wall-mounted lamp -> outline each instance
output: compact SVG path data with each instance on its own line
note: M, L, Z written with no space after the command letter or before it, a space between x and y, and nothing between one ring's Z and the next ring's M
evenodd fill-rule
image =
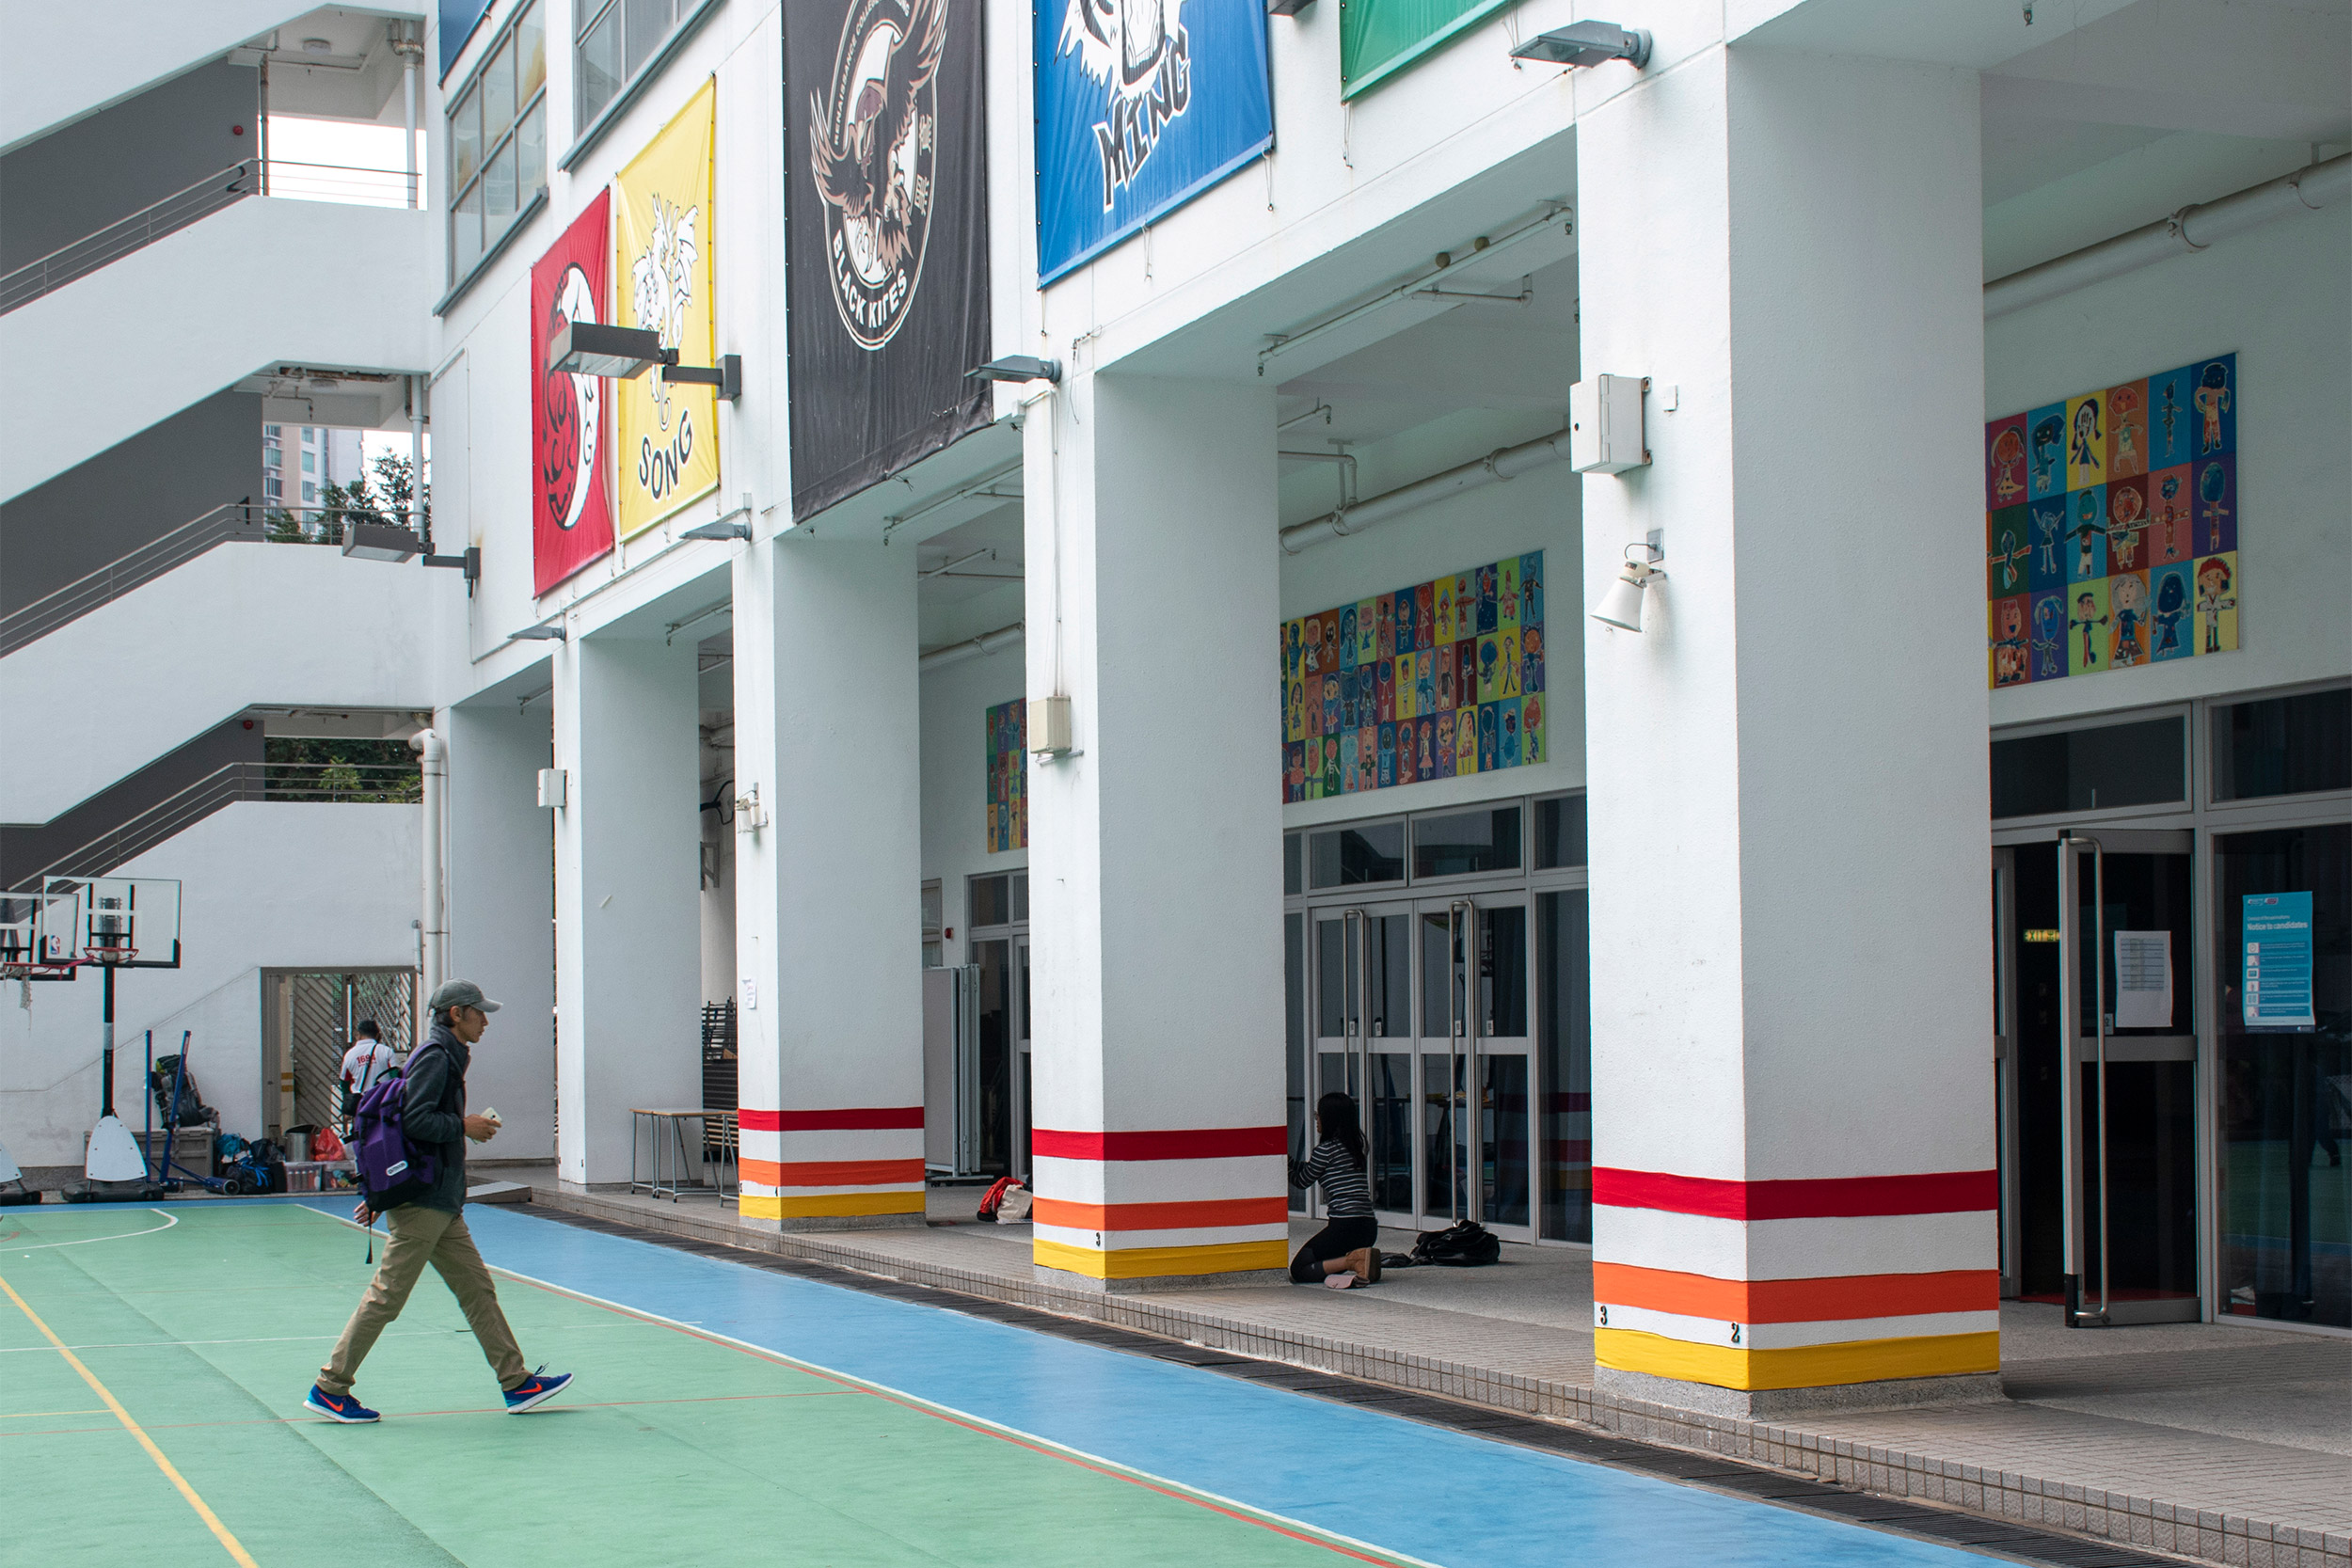
M567 633L561 623L546 623L524 627L509 634L507 641L567 641Z
M548 368L551 372L631 380L657 367L670 385L712 385L728 401L739 400L741 389L741 356L723 355L717 366L706 368L681 366L675 350L662 348L657 331L571 320L559 328L548 346Z
M1587 21L1539 35L1512 51L1512 57L1572 67L1591 68L1621 58L1639 70L1647 64L1651 52L1651 35L1647 30L1628 29L1608 22Z
M731 515L683 531L678 536L683 539L697 540L749 540L754 536L751 525L738 516Z
M1663 559L1662 548L1655 542L1629 545L1625 551L1626 562L1619 576L1591 612L1595 620L1636 633L1642 633L1645 589L1653 582L1664 578L1667 575L1655 564ZM1641 560L1634 559L1636 551L1644 553Z
M1059 359L1016 355L996 358L965 372L965 379L977 378L994 382L1025 383L1040 380L1057 385L1063 372Z

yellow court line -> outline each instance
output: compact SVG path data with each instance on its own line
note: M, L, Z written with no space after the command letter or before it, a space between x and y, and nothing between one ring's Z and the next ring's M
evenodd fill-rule
M0 1288L88 1385L199 1516L240 1568L259 1568L255 1560L109 1390L64 1343L4 1277L0 1279Z

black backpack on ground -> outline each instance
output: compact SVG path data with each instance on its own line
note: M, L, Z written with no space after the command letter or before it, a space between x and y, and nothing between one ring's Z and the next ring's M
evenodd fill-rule
M1416 1263L1441 1266L1466 1267L1490 1265L1501 1261L1501 1243L1497 1237L1474 1220L1464 1219L1441 1230L1420 1233L1411 1253Z
M169 1119L174 1112L173 1101L176 1086L178 1094L178 1124L183 1127L205 1125L215 1119L215 1112L202 1101L193 1075L183 1070L179 1053L156 1058L150 1074L150 1085L159 1122Z

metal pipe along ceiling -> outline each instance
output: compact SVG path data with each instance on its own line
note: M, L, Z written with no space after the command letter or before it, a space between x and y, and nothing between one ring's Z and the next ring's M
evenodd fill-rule
M1450 496L1509 479L1567 458L1569 436L1565 429L1518 446L1499 450L1478 459L1280 531L1279 537L1283 550L1292 556L1321 543L1351 535Z
M960 642L949 644L918 657L918 673L925 673L971 658L993 653L1022 641L1025 635L1025 623L1017 622Z
M1994 280L1984 288L1984 315L1990 320L2168 258L2202 250L2216 242L2296 212L2322 209L2352 193L2352 154L2344 154L2203 204L2185 207L2168 218Z

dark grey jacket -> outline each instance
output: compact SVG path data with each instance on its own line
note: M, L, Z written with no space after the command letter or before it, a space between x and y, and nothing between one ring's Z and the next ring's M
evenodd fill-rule
M437 1158L439 1171L433 1190L416 1203L452 1213L461 1212L467 1188L464 1127L465 1074L469 1063L469 1050L444 1023L435 1022L425 1042L412 1053L405 1069L404 1127L410 1141Z

